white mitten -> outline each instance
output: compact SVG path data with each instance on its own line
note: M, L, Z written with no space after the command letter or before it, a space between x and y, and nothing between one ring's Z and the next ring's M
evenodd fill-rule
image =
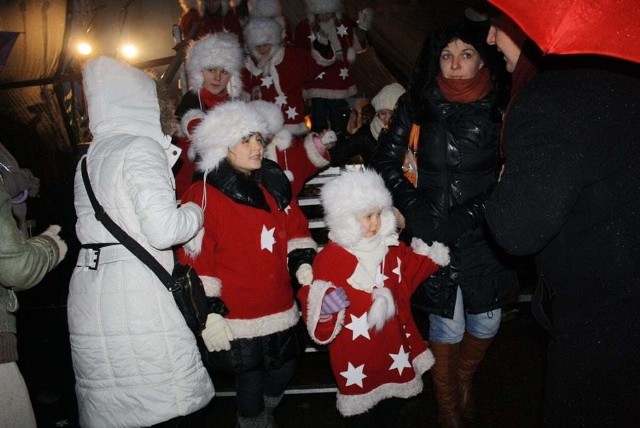
M183 248L188 256L194 260L200 253L202 248L202 244L204 235L204 227L201 227L195 236L190 240L184 244L183 243Z
M367 32L371 27L373 20L373 10L370 8L364 8L358 12L358 17L357 21L358 27Z
M295 275L297 280L300 285L310 285L313 280L313 273L311 265L307 263L303 263L298 268Z
M206 347L209 352L216 352L224 350L229 350L231 346L229 341L233 340L233 335L225 319L219 314L212 313L208 315L204 330L202 331L201 335Z
M322 144L326 147L329 148L333 147L337 141L337 137L336 133L332 130L326 130L322 135L321 140Z
M64 241L60 238L59 233L62 228L58 225L50 225L46 230L39 235L40 237L44 238L49 242L53 244L54 250L56 257L55 265L61 262L64 258L67 252L68 247Z

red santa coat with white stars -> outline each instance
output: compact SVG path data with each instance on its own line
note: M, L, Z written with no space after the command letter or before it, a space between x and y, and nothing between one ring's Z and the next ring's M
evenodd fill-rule
M316 257L313 264L314 282L301 288L298 297L303 307L303 314L312 339L321 344L328 344L332 370L338 386L337 407L342 415L351 416L365 412L384 399L392 397L408 398L421 392L423 387L421 375L432 366L434 359L412 321L408 303L398 299L408 299L420 282L437 270L439 266L427 256L418 254L403 243L389 247L383 263L384 286L390 290L396 303L396 314L387 321L379 332L367 325L367 315L373 300L372 293L351 287L347 281L356 268L358 261L354 255L331 241ZM351 305L326 322L318 322L323 296L336 287L343 287Z
M207 201L204 210L204 235L201 252L192 260L181 249L178 254L181 261L192 265L200 276L216 277L221 285L220 296L229 309L229 314L225 317L235 339L265 336L294 326L299 318L299 311L294 300L287 264L287 253L298 248L315 248L315 243L310 237L307 220L294 199L287 209L280 211L273 197L261 187L262 192L270 208L270 212L236 202L214 187L198 180L183 195L183 202L192 201L203 206L203 194Z
M333 50L331 57L325 57L313 47L313 41L317 39L310 26L310 22L307 18L303 20L296 26L294 41L295 45L310 51L313 59L324 68L311 80L306 82L304 93L305 98L345 99L357 94L357 88L351 72L350 65L355 59L355 54L362 50L354 33L354 26L348 19L336 19L337 37L342 49L342 58L338 58Z
M306 50L290 46L279 46L269 65L262 69L257 67L253 58L247 57L245 67L242 71L243 86L247 92L246 96L252 100L260 99L274 103L280 106L285 122L285 128L295 135L305 135L308 131L304 121L305 111L305 105L303 97L304 82L314 79L317 74L322 71L322 67L316 64Z

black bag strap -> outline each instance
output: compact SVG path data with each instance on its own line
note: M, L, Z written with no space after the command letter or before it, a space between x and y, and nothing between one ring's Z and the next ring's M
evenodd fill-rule
M125 231L112 220L98 201L93 191L87 171L86 160L85 156L81 162L81 170L83 181L93 208L95 213L95 218L102 223L107 230L126 248L137 257L154 272L169 291L172 291L173 282L171 274L139 243L128 235Z

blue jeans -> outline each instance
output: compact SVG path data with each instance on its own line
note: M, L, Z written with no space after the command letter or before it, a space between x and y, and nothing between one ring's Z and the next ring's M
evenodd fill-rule
M453 320L433 314L429 314L429 340L437 343L452 344L461 342L464 334L465 330L474 337L481 339L486 339L493 338L497 333L501 319L501 309L496 309L488 312L477 314L465 314L461 288L457 287L456 301Z

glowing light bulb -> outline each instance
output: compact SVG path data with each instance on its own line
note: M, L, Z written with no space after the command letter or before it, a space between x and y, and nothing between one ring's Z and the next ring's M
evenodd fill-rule
M77 45L77 49L78 53L84 56L86 56L90 55L92 51L92 47L89 43L85 42L82 42Z

